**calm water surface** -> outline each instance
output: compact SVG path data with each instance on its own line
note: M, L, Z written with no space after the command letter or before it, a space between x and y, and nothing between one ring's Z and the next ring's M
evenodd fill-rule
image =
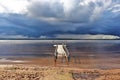
M53 44L54 46L54 44L60 42L64 42L61 40L54 40L56 41L50 40L0 40L0 60L3 61L1 60L6 60L8 58L13 57L17 58L18 56L19 58L22 57L26 58L29 57L44 57L53 56L54 50ZM120 58L120 40L69 40L65 41L67 45L67 47L71 55L72 56L81 57L96 56L101 57L99 56L106 57L111 57Z

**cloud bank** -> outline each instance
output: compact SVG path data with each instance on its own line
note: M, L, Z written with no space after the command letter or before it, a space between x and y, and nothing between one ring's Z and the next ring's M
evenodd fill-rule
M107 35L111 40L111 36L115 36L112 38L116 38L120 36L120 11L120 1L118 0L8 0L0 0L0 34L4 36L4 35L15 36L14 38L19 38L15 35L27 36L28 38L31 37L37 38L53 37L55 38L61 35L71 35L72 38L72 35L82 35L86 36L87 35L91 35L86 37L90 38L89 37L93 38L95 35L99 37L95 37L97 38L101 38L103 39L104 38L99 36L102 35Z
M120 39L120 37L119 36L107 35L100 35L102 34L95 35L91 35L87 34L83 35L76 35L70 34L72 35L69 34L65 34L67 35L59 35L55 36L58 38L62 38L75 39Z

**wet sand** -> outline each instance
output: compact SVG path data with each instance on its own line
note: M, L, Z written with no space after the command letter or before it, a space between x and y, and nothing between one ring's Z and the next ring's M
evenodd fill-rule
M61 67L72 67L86 69L120 69L120 59L118 58L101 58L95 57L97 58L93 57L88 57L84 58L76 57L72 57L71 56L70 61L68 66L65 59L58 58L56 65L56 66ZM24 62L24 64L33 64L43 66L54 66L54 57L43 57L39 58L28 58L25 60L29 62Z
M60 67L64 66L62 67L69 67L87 69L120 69L120 55L111 55L109 54L110 55L103 54L99 55L95 54L97 55L89 54L90 55L86 54L81 54L81 56L76 56L74 55L70 57L70 61L68 66L65 59L58 58L56 66ZM2 61L4 62L0 61L0 64L28 64L32 65L31 64L43 66L53 66L51 67L55 66L54 63L54 56L48 56L44 57L28 57L26 58L22 57L18 57L14 58L16 57L7 58L11 60L12 58L12 61L6 60L6 62Z

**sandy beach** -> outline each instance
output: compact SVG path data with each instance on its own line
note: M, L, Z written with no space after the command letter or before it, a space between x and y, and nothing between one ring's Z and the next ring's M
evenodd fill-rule
M62 61L60 58L58 59L56 67L54 64L54 58L52 57L42 57L40 58L30 58L24 59L23 57L23 61L27 61L25 62L18 62L20 63L14 62L10 62L2 63L1 61L0 70L0 80L120 80L120 66L119 62L116 62L116 58L112 60L100 59L92 58L90 57L86 59L87 58L76 58L76 60L73 56L71 59L69 65L67 65L65 60Z
M15 65L11 64L13 65L0 65L0 80L120 80L120 69L82 69L78 68L64 67L59 67L45 66L33 65L13 64Z

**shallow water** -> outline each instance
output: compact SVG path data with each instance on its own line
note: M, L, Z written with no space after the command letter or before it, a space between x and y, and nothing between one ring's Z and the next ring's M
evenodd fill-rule
M52 57L54 52L54 48L53 45L61 42L65 42L70 53L73 59L74 58L76 59L74 60L83 59L102 59L107 61L105 62L110 62L111 59L116 61L113 61L117 63L115 64L120 64L117 61L120 61L120 40L68 40L64 41L60 40L0 40L0 62L4 63L5 62L16 62L18 63L23 61L20 59L27 58L35 58L46 57ZM111 63L113 62L112 60Z

